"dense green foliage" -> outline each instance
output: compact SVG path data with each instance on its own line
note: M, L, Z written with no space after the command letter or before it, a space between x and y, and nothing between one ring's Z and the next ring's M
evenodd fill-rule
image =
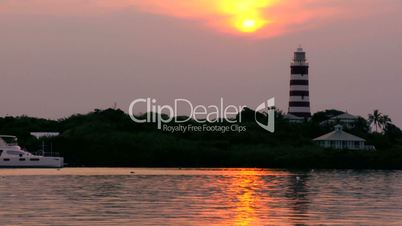
M56 131L61 132L61 136L51 139L55 150L59 152L71 166L123 166L178 167L256 167L285 168L362 168L385 169L402 169L402 133L400 129L390 123L385 126L383 133L370 133L369 124L365 119L360 118L357 126L349 131L368 140L368 143L376 146L378 151L348 151L326 150L314 145L311 139L333 130L330 126L324 127L319 125L320 122L342 112L331 110L315 114L311 121L301 124L290 124L284 120L282 114L277 112L276 132L272 134L259 127L254 120L254 111L246 108L242 114L242 126L246 126L247 131L242 133L234 132L198 132L176 133L164 132L156 128L156 124L138 124L130 120L129 116L120 110L107 109L95 111L85 115L74 115L68 118L59 120L49 120L26 117L10 117L0 118L0 134L17 135L21 145L31 151L39 150L41 142L30 136L30 132L39 131ZM230 125L227 123L217 123L217 125ZM185 124L197 124L194 122L189 122ZM259 117L265 117L262 113Z

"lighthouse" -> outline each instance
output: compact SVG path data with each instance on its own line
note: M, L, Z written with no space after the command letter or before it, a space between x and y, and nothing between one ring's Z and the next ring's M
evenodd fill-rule
M307 119L311 117L309 85L309 64L306 58L306 52L300 46L294 54L294 58L291 64L290 92L289 105L288 114L298 117L302 118Z

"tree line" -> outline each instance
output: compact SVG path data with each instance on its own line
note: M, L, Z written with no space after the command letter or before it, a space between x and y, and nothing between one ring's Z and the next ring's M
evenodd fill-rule
M166 132L156 129L156 124L152 123L139 124L133 122L126 113L118 109L111 109L101 110L97 109L87 114L78 114L58 120L41 119L25 116L0 118L0 134L16 135L19 139L21 146L33 152L41 148L41 141L31 136L29 132L61 132L59 137L45 139L46 143L52 142L54 150L58 151L71 166L107 166L170 167L258 167L281 168L359 168L382 169L402 169L402 131L392 123L391 119L378 111L374 111L367 120L360 116L354 127L345 129L349 132L366 139L368 143L377 147L376 152L326 150L313 144L312 139L333 130L331 125L319 125L323 121L343 113L337 110L328 110L315 113L311 120L298 124L289 123L282 112L277 111L276 118L276 133L270 133L259 127L255 122L256 112L250 109L244 109L241 113L242 121L240 125L248 129L243 132L198 132L176 133ZM257 112L257 118L265 120L266 115ZM227 121L210 125L231 125ZM190 121L183 125L195 123Z

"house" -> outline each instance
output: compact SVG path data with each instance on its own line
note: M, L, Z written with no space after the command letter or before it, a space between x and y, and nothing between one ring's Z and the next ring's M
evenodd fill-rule
M329 148L341 150L375 150L375 146L366 146L366 140L362 138L356 136L343 131L343 126L341 125L336 125L334 131L324 135L315 139L313 139L313 141L322 147L327 148Z
M340 124L347 128L351 128L355 127L357 120L358 122L359 117L354 115L352 115L346 112L342 114L331 118L327 120L320 123L321 126L330 126Z
M307 120L303 117L299 117L288 113L288 114L284 116L284 119L288 121L290 123L303 123Z

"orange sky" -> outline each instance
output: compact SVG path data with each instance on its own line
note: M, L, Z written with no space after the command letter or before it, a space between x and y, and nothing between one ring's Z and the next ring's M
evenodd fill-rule
M274 36L300 29L318 25L326 19L334 16L341 11L341 8L322 5L312 7L313 3L319 1L315 0L224 0L220 1L212 0L190 0L186 1L178 0L159 0L137 1L131 1L143 10L155 13L195 20L202 24L221 32L226 32L236 34L248 33L247 35L252 35L248 31L251 30L253 36L260 37ZM243 26L247 26L247 20L249 20L250 25L255 27L249 30ZM165 4L169 2L173 4ZM299 25L296 29L296 25Z
M350 12L348 8L361 4L360 0L348 2L346 5L344 0L333 0L329 1L315 0L204 0L89 0L84 1L80 0L28 0L24 1L8 0L3 0L0 4L0 12L5 13L17 13L22 14L26 13L43 14L69 14L76 13L88 15L111 12L130 8L153 14L157 14L194 21L193 23L210 28L216 31L238 35L245 35L260 38L276 36L291 32L298 31L325 25L326 21L353 16L359 16L354 12ZM378 10L378 3L368 2L361 6L360 14L367 14L371 11Z

